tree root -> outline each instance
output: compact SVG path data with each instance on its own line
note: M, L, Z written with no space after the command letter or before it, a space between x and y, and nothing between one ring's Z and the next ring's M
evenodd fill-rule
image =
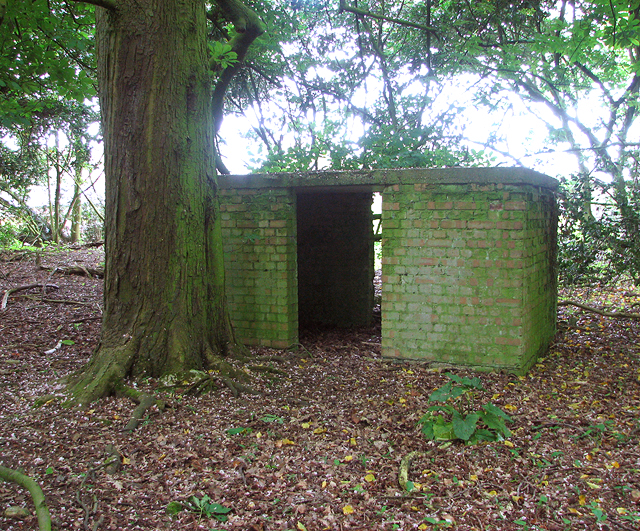
M49 394L37 398L34 403L33 408L39 408L52 402L57 400L62 401L68 398L64 395L56 394Z
M208 391L208 390L216 388L216 380L220 380L225 387L227 387L235 398L239 397L241 393L256 395L260 395L261 393L239 382L235 381L229 376L225 374L206 374L187 388L184 394L191 396L198 396Z
M155 405L160 411L164 411L166 405L164 401L156 398L155 396L133 389L122 384L119 384L116 389L116 394L119 396L123 396L129 398L138 404L132 413L132 417L122 431L132 433L145 419L145 414L147 410Z
M31 289L40 287L44 290L47 288L59 289L59 286L52 284L47 283L43 284L39 283L24 285L9 289L5 290L5 291L0 302L0 311L4 311L6 308L9 296L13 293L19 291Z
M104 516L90 526L89 521L92 515L96 514L98 506L98 501L95 494L92 495L92 504L87 503L82 499L81 492L86 481L97 471L102 468L107 469L107 473L115 473L110 471L116 462L118 470L120 466L120 454L113 445L107 445L106 450L111 457L101 464L90 469L85 475L76 493L76 500L85 513L83 523L85 531L97 531L103 522Z
M0 465L0 478L17 484L28 490L32 497L35 507L40 531L51 531L52 527L50 514L46 503L43 491L37 482L31 478L21 473Z
M71 274L83 275L92 278L104 278L104 269L100 268L95 268L87 267L80 265L76 265L72 266L60 267L52 268L43 266L39 266L41 270L51 271L51 275L58 273L65 275L73 275Z
M246 367L249 368L247 369L258 372L271 373L280 375L285 376L287 375L286 371L281 370L270 366L260 365L251 365Z
M144 420L144 417L147 410L160 402L154 396L144 394L139 403L132 413L132 417L122 431L132 433Z
M401 461L398 474L398 483L402 490L406 492L411 492L412 488L408 488L407 483L409 483L408 475L410 466L413 459L431 454L428 452L412 451L404 457Z
M575 301L569 300L562 300L557 303L558 306L575 306L584 310L598 314L606 317L619 318L625 318L636 319L640 320L640 314L635 313L619 312L610 312L589 306Z

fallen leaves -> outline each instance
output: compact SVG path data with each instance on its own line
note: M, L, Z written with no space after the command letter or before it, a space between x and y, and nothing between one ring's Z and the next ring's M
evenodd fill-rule
M151 410L143 425L130 436L119 431L131 416L132 403L118 398L105 399L87 411L65 410L55 401L33 410L34 397L60 392L55 379L74 370L87 360L98 336L95 320L74 327L69 321L94 317L86 306L75 308L16 298L2 315L0 360L0 412L2 463L21 468L41 481L60 529L82 528L83 524L75 498L84 474L103 462L106 443L118 448L125 467L112 476L99 469L83 487L86 500L96 496L103 529L137 529L145 531L168 529L295 529L299 531L329 529L438 529L511 531L514 526L547 529L593 530L604 518L611 528L636 529L640 521L640 466L638 446L640 400L638 323L605 319L562 307L561 320L571 314L579 327L563 330L550 352L524 377L456 371L460 376L479 377L487 391L477 396L478 404L490 401L514 415L513 435L508 440L469 446L426 442L415 425L428 406L428 395L447 381L442 371L414 364L409 368L379 358L379 329L321 333L300 338L307 351L304 360L281 351L277 367L286 374L258 373L254 382L265 394L261 397L232 399L226 392L198 397L167 396L170 407L163 413ZM164 511L171 502L186 503L193 496L230 509L227 523L183 510L170 517ZM58 294L71 300L100 301L96 279L85 279L85 287L64 276ZM6 484L0 484L0 504L5 507L25 504L24 495ZM404 456L415 451L416 456L407 472L410 489L400 492L397 471ZM46 357L42 354L61 337L74 341ZM16 530L32 528L33 516L22 524L11 523ZM43 281L24 277L15 282ZM275 354L264 348L258 354ZM140 385L152 388L153 380Z

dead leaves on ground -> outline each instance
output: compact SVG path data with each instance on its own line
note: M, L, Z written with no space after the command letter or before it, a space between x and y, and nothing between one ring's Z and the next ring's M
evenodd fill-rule
M86 325L74 336L68 321L91 316L87 308L53 307L40 328L29 325L30 314L17 312L28 300L10 305L5 314L21 336L32 347L0 346L0 408L2 464L23 470L40 481L60 529L83 529L85 513L76 501L79 488L82 500L98 500L89 525L102 520L101 529L245 529L263 530L376 529L493 529L637 529L640 524L640 423L640 348L637 322L607 318L564 306L558 316L564 325L551 351L525 376L481 374L486 393L478 396L478 404L491 401L514 417L513 436L505 441L469 446L454 444L438 446L421 438L415 423L428 407L429 393L447 381L442 373L417 365L395 365L380 359L377 329L348 333L326 332L302 338L305 357L284 354L271 364L281 372L253 371L253 383L265 396L232 398L229 392L197 397L167 394L164 398L169 406L163 414L152 406L134 434L122 433L133 405L125 399L107 398L86 411L63 410L56 401L40 409L31 408L36 396L59 393L54 376L67 372L87 358L96 330ZM640 299L627 290L567 295L613 311L633 311ZM231 509L226 522L188 509L169 516L165 510L171 502L187 502L193 495ZM121 469L111 475L99 468L84 482L84 475L103 462L108 444L119 452ZM0 506L28 505L28 495L0 483ZM407 476L415 488L409 494L398 487L398 469L403 456L416 451ZM2 529L31 529L34 520L0 519ZM45 352L63 336L75 342L45 356ZM73 296L91 297L76 283ZM157 383L149 381L140 387L147 391Z

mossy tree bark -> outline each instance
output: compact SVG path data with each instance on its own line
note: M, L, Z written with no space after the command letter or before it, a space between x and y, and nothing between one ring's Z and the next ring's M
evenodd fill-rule
M89 363L70 388L76 403L85 404L112 392L124 377L154 376L211 366L221 356L225 356L235 342L225 299L222 245L216 190L211 76L207 51L205 6L203 0L116 0L114 9L96 9L99 90L104 136L106 188L106 244L105 303L100 342Z

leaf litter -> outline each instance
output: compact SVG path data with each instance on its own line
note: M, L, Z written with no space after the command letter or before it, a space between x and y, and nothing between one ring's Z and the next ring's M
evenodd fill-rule
M136 432L123 433L134 406L128 399L108 397L83 410L64 409L56 399L34 408L37 398L64 392L57 380L84 365L97 345L103 280L79 275L59 275L36 266L34 256L26 252L0 256L0 291L31 283L56 283L55 297L38 288L14 293L0 319L0 464L23 472L41 483L56 529L146 530L179 529L307 530L340 529L574 530L579 529L628 530L640 528L640 350L638 321L606 318L565 305L558 312L559 331L552 347L525 376L432 368L416 363L398 364L380 357L380 327L345 331L319 330L302 334L301 347L294 351L254 350L261 363L285 372L250 371L254 386L263 395L234 398L225 388L202 396L186 396L181 388L156 391L168 404L163 413L154 406ZM447 370L462 377L480 377L485 391L477 394L478 408L489 401L512 417L509 439L471 445L426 440L417 423L432 404L428 396L447 382ZM605 309L637 311L640 295L628 286L614 289L578 290L564 295ZM21 519L5 516L5 509L22 505L34 513L29 494L13 484L0 482L0 528L8 530L35 529L36 516ZM42 252L42 265L95 267L104 259L99 249ZM408 471L412 492L402 491L397 481L401 460L411 452L416 452ZM136 384L140 390L161 389L159 381L147 380ZM107 468L108 459L118 461L114 471Z

